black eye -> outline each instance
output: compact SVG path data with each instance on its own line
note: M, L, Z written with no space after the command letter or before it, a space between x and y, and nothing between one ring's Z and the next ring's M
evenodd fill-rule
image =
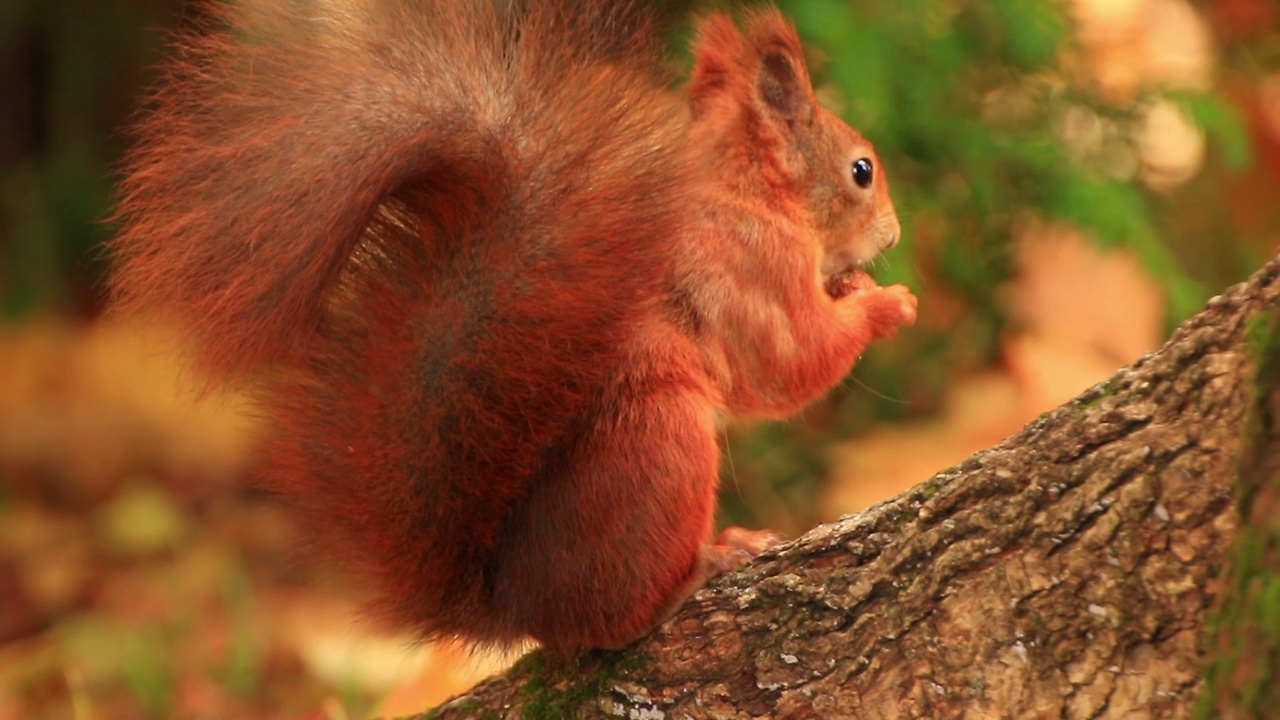
M855 161L852 166L852 175L855 182L861 188L868 188L872 183L874 175L874 168L872 162L866 158L862 158Z

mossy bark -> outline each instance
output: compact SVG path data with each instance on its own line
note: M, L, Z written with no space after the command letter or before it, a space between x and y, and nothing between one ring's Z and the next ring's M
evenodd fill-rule
M1257 368L1238 479L1238 512L1243 521L1233 546L1222 596L1210 616L1208 647L1210 658L1196 712L1197 718L1252 718L1275 717L1280 711L1280 310L1259 312L1249 324L1250 348Z
M1256 582L1244 559L1275 569L1280 503L1275 452L1280 386L1270 374L1254 388L1256 336L1278 337L1275 326L1258 331L1257 314L1280 303L1279 257L1249 280L1214 299L1163 347L1003 442L888 502L812 531L705 589L649 638L620 653L593 653L558 667L534 657L430 714L434 717L821 718L990 718L1191 717L1203 688L1207 716L1224 717L1218 708L1280 707L1269 674L1277 668L1274 641L1280 588L1273 579ZM1221 580L1238 527L1237 501L1244 501L1250 542L1235 551L1235 571ZM1245 420L1254 405L1270 407L1262 440L1245 441ZM1210 611L1224 587L1232 590L1212 639L1205 633ZM1237 476L1263 478L1256 492L1237 493ZM1215 653L1237 662L1212 665L1206 661Z

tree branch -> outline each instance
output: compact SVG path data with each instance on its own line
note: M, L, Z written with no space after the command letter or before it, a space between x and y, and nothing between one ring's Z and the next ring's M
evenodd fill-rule
M1248 280L1209 302L1205 311L1185 322L1165 346L1010 438L890 501L812 531L705 589L651 636L623 652L596 652L559 667L535 654L434 712L432 717L823 718L1071 717L1187 717L1201 686L1206 621L1237 524L1235 481L1251 397L1252 362L1247 340L1250 316L1280 302L1279 257Z

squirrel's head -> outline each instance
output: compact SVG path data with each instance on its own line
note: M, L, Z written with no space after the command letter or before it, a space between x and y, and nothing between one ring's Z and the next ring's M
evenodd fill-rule
M881 252L895 246L899 240L901 228L890 195L889 184L878 155L871 143L824 108L819 108L813 131L813 152L810 157L809 207L815 224L821 232L826 250L822 270L825 275L831 275L868 263Z
M695 51L696 63L690 85L690 100L695 124L702 124L719 141L723 159L734 153L753 170L742 177L762 179L764 186L757 189L768 197L798 206L823 247L822 273L829 277L864 265L898 242L901 228L890 196L888 178L871 143L816 100L795 28L774 8L749 13L742 33L726 14L711 15L702 21Z

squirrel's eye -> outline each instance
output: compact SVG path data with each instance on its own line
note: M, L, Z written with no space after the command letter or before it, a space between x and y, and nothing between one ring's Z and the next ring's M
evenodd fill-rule
M852 166L852 176L856 184L863 189L868 188L872 183L874 175L874 170L872 162L867 158L862 158L855 161Z

